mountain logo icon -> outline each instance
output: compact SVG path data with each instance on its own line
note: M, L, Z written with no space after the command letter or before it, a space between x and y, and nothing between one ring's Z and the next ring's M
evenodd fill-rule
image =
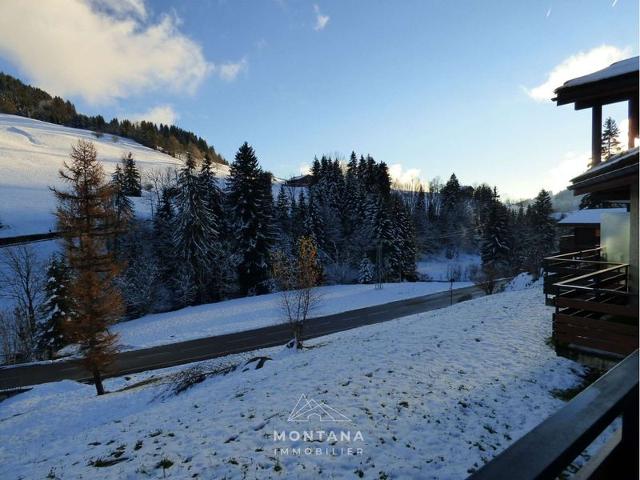
M289 415L287 422L307 422L312 421L335 422L350 422L350 419L335 409L329 406L323 402L319 402L313 399L308 399L305 394L301 394L295 406Z

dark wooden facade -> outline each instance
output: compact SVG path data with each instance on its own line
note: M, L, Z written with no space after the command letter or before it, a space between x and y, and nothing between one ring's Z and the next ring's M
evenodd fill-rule
M553 317L553 337L559 353L570 356L584 355L605 358L621 358L638 349L638 149L635 145L638 134L638 57L611 65L608 69L570 81L555 91L558 105L573 103L576 109L593 108L593 147L591 169L573 179L569 188L576 195L589 194L595 198L627 204L630 212L628 264L607 262L606 251L600 248L579 250L545 259L545 292L548 302L556 307ZM628 150L603 162L600 157L601 111L603 105L622 101L628 102L630 130Z

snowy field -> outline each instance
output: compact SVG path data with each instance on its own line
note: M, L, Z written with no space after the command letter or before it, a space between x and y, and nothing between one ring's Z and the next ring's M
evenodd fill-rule
M58 171L69 157L71 146L81 139L91 141L96 145L99 160L103 162L106 173L110 175L123 155L131 150L138 167L143 172L157 169L162 170L179 165L179 161L173 157L143 146L129 139L107 135L98 138L90 131L66 127L13 115L0 114L0 214L0 221L6 226L0 230L1 237L47 232L54 229L55 221L53 214L55 207L55 199L48 187L61 185L58 175ZM137 214L144 214L142 210L150 208L144 201L136 201ZM220 174L226 174L228 167L220 166Z
M551 334L551 309L545 306L540 287L474 299L443 309L327 336L308 342L309 350L291 354L276 348L251 354L271 356L262 369L211 375L180 394L175 393L178 379L192 367L185 366L106 381L110 394L96 398L94 387L67 381L43 385L0 403L0 478L94 478L117 479L162 478L377 478L463 479L564 404L550 392L579 384L582 366L556 355L546 341ZM196 364L204 373L246 360L249 356L235 356ZM295 435L313 431L314 441ZM325 440L332 431L338 439ZM311 404L299 401L303 393ZM321 415L300 415L310 411Z
M480 255L473 253L467 253L461 252L452 259L448 259L443 253L426 256L418 261L416 267L418 273L424 280L439 281L448 281L452 276L457 281L470 281L472 272L474 268L479 268L481 264L481 260Z
M131 349L142 348L269 326L283 322L280 295L272 294L237 299L211 304L189 307L177 311L149 315L130 321L115 325L112 330L120 335L120 342L122 349ZM318 287L317 292L320 298L318 305L311 313L312 317L322 316L449 290L449 283L385 283L382 290L375 289L373 285L341 285ZM454 283L453 288L460 288L472 285L466 282Z

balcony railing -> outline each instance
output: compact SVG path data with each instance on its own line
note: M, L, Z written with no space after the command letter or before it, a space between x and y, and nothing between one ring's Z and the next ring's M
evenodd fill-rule
M556 293L554 286L555 284L564 280L588 273L594 272L604 268L619 264L603 261L603 248L597 247L591 249L576 251L545 258L543 263L544 271L544 292L548 300L552 300Z
M575 476L579 479L617 479L622 480L638 478L638 421L638 352L636 351L571 400L562 408L469 477L469 480L516 480L555 479L609 426L618 418L622 417L621 427Z
M556 283L554 304L556 309L553 319L553 338L560 348L566 347L607 356L624 356L638 348L638 313L637 296L628 292L628 276L629 264L618 264Z

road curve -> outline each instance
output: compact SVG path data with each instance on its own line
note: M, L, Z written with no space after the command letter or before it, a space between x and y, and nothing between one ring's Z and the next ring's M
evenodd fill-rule
M292 337L287 325L282 324L245 331L118 353L106 376L115 376L162 368L285 344ZM363 326L387 321L448 306L454 303L485 295L477 285L422 296L315 318L308 319L305 325L304 337L308 339ZM68 379L85 381L92 378L79 359L70 360L5 367L0 367L0 390L14 389L37 384Z

